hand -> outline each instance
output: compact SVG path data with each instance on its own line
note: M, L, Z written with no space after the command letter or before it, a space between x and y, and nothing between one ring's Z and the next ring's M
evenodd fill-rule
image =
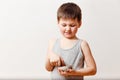
M65 67L59 67L58 69L59 73L63 76L69 76L73 75L75 71L71 68L68 68L64 66Z
M61 59L59 55L52 53L51 54L49 60L50 60L50 64L53 66L61 66Z
M60 70L64 71L68 71L68 69L72 69L72 66L68 65L66 66L58 67L58 70L62 71Z

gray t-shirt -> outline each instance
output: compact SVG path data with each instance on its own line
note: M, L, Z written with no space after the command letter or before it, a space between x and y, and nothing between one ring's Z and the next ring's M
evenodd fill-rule
M68 49L62 49L60 46L60 39L57 39L53 47L53 52L61 56L65 63L65 64L70 65L71 65L74 70L77 70L84 67L84 60L83 55L81 49L81 44L82 40L80 39L79 38L72 48ZM51 79L54 80L83 80L83 76L73 76L65 77L59 74L59 73L57 68L59 67L55 67L51 73Z

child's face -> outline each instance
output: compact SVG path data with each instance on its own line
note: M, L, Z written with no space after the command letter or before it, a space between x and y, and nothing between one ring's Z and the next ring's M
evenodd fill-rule
M78 22L77 19L65 19L61 18L58 22L58 25L63 36L70 39L73 38L77 37L76 36L77 31L80 26L81 22Z

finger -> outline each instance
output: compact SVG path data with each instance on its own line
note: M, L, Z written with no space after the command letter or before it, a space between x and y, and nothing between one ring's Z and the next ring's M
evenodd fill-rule
M61 72L61 71L58 67L58 71Z
M51 64L49 65L54 66L54 63L52 62L49 63Z
M50 59L50 61L53 65L56 61L54 59Z
M60 72L64 72L65 71L60 68L62 67L58 67L58 71Z
M58 66L58 63L57 62L53 62L54 65L57 66Z
M60 65L61 67L61 61L59 59L57 63L59 67Z
M55 61L53 60L51 60L50 63L52 66L55 66Z
M63 59L61 58L60 57L61 65L64 66L65 66L65 63Z
M61 71L60 74L65 76L67 72L65 71Z
M58 66L58 62L55 62L55 65Z
M66 72L71 72L71 69L67 69Z
M55 61L52 59L50 59L50 63L53 63Z
M72 69L68 69L69 72L72 72Z
M59 66L59 62L57 61L55 61L54 63L53 61L53 65L58 66Z
M69 69L70 72L74 71L72 70L74 69Z

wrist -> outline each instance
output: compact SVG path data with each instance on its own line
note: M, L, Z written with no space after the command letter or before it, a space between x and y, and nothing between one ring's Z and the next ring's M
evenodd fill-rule
M72 71L68 72L69 74L67 75L72 76L79 76L79 73L75 70L70 70Z

